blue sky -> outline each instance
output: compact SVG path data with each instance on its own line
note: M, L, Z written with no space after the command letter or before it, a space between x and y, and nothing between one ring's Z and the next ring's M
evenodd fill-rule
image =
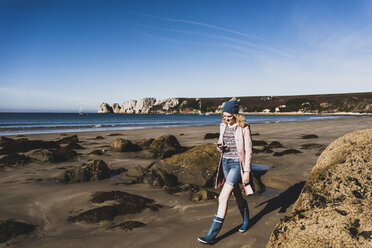
M213 97L312 94L356 92L372 92L372 1L352 0L273 1L257 0L228 1L210 0L146 0L52 0L0 0L0 111L78 111L81 106L84 111L96 111L101 102L122 104L126 100L154 97L158 99L173 97Z

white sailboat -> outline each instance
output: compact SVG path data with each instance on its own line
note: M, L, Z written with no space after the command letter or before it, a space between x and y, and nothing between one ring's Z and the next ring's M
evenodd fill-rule
M88 114L82 111L82 107L80 105L79 114L79 115L84 116L88 115Z

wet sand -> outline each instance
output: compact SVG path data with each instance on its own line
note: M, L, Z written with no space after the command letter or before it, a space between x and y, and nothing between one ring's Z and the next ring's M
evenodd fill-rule
M117 176L105 180L72 184L63 184L50 180L67 168L78 166L90 159L103 159L111 169L132 168L139 165L146 167L156 160L152 159L139 159L128 153L106 152L103 156L87 154L96 149L109 150L109 145L118 137L133 140L158 137L165 134L175 135L182 146L191 146L208 143L215 143L217 139L204 139L204 134L219 132L219 126L204 126L200 127L169 128L122 131L77 133L81 145L87 149L76 151L81 154L76 161L52 163L33 162L24 166L0 171L0 219L13 219L38 226L37 230L29 235L21 235L4 243L0 243L0 247L164 247L207 247L197 241L197 237L207 233L217 206L217 200L190 202L188 192L169 194L162 189L143 184L126 185L124 178ZM319 148L301 149L302 145L309 144L327 145L337 138L349 132L372 127L372 117L357 117L344 119L301 122L251 124L251 129L255 140L262 140L268 142L279 141L285 148L273 148L274 153L289 149L296 149L302 153L276 156L271 153L254 154L253 163L267 164L270 168L262 179L268 190L262 194L255 194L247 198L251 213L251 228L245 233L237 232L242 219L232 196L230 200L228 212L221 232L214 247L250 247L259 248L265 246L276 223L285 215L290 212L306 179L317 160ZM109 203L98 204L89 202L92 194L98 191L115 191L123 191L152 199L162 206L157 212L147 208L142 213L118 216L112 221L104 221L97 224L73 223L67 221L68 216ZM128 220L141 221L147 225L128 232L113 226ZM59 134L23 135L28 139L55 140L65 137ZM302 135L316 134L319 138L301 139ZM99 135L105 138L101 140L93 139ZM119 136L109 136L115 132Z

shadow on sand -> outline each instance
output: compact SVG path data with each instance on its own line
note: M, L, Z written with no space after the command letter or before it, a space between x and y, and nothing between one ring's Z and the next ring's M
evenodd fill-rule
M254 217L250 218L249 227L250 228L256 224L262 217L269 213L278 209L280 213L284 213L298 198L305 183L305 180L295 184L290 187L285 191L281 193L277 196L269 200L263 202L259 204L256 208L266 203L267 203L265 207L258 213ZM216 243L225 238L239 231L241 224L239 225L220 236L215 239L215 243Z

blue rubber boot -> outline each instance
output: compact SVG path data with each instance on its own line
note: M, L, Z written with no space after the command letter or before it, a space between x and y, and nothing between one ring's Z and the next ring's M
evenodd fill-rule
M249 210L247 205L245 208L239 209L243 218L243 223L241 227L239 228L239 232L243 233L244 232L248 230L249 224Z
M220 231L221 230L224 219L219 217L215 216L213 222L209 231L208 234L203 237L199 237L198 240L199 242L207 244L213 243L214 239Z

